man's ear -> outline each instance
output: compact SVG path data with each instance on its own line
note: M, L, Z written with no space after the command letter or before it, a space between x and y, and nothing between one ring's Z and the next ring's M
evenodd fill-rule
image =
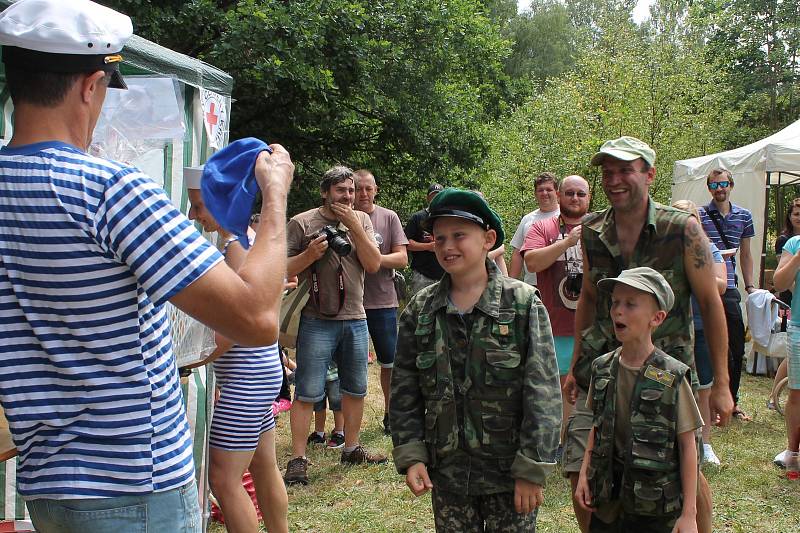
M101 70L83 76L81 84L81 96L84 103L90 103L94 94L99 88L99 87L106 75L105 71Z
M656 175L656 168L655 166L651 166L648 170L647 175L647 180L646 182L648 185L653 183L655 179Z

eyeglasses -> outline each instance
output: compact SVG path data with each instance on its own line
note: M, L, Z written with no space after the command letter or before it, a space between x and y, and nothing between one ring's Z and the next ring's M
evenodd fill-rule
M728 188L731 182L727 181L720 181L718 182L713 182L708 184L708 188L711 190L716 190L720 187L724 188Z
M588 193L583 191L564 191L563 194L568 197L574 197L576 196L580 198L588 197Z

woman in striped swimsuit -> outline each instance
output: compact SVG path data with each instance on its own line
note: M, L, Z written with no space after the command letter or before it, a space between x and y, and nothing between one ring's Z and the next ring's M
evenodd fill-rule
M242 478L248 467L254 482L258 503L268 532L288 532L287 512L288 502L284 483L277 464L272 406L281 388L283 372L278 345L250 348L233 345L231 341L217 334L217 348L205 362L212 361L220 393L213 415L210 431L210 456L209 479L211 488L221 507L228 532L258 532L258 521L256 511L242 483ZM227 264L236 271L244 261L247 252L234 237L226 239L222 250ZM252 245L255 232L249 236Z

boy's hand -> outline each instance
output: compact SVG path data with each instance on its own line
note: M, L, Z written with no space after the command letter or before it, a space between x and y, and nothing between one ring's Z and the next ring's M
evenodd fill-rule
M698 531L697 527L696 516L692 516L681 514L676 523L671 533L697 533Z
M542 486L520 478L515 478L514 500L516 512L522 514L529 514L539 507L543 502L543 490Z
M576 403L578 390L577 389L577 383L574 376L572 372L569 372L565 377L564 384L562 388L563 395L569 403L574 405Z
M430 490L433 486L428 474L426 466L424 463L420 462L409 467L406 476L406 484L415 496L420 496Z
M587 479L583 472L580 473L576 488L575 495L575 499L583 510L590 512L594 512L595 508L591 506L592 497L591 490L589 487Z

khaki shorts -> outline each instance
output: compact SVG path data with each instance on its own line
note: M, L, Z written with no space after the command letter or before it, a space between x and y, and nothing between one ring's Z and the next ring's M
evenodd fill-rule
M567 421L566 434L563 453L563 466L562 470L565 477L579 473L586 448L589 433L592 427L593 419L593 412L586 408L587 392L578 386L578 393L576 402L573 410Z

